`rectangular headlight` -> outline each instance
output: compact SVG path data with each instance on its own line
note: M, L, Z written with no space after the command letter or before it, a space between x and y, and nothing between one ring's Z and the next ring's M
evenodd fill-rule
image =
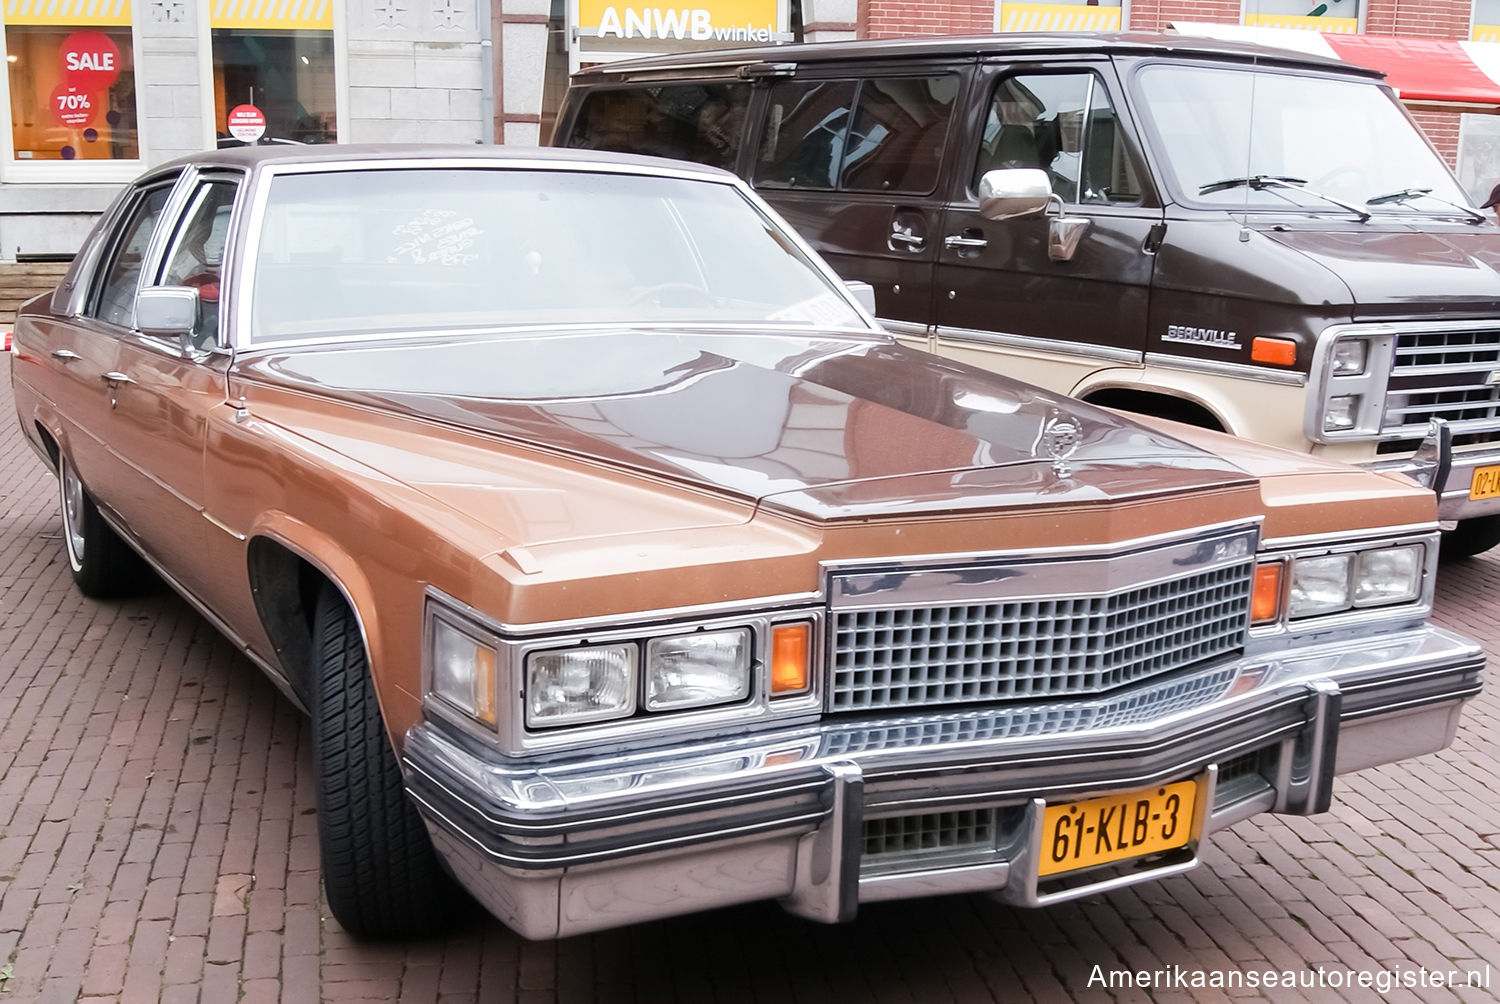
M477 720L491 727L495 725L496 682L495 677L496 653L493 648L477 640L440 617L432 617L430 641L431 688L433 692Z
M1330 356L1330 369L1334 376L1356 376L1365 373L1369 351L1369 342L1362 338L1342 338L1334 343Z
M646 650L645 705L648 712L708 706L745 700L750 694L750 631L744 627L730 630L697 633L649 640Z
M1359 554L1355 572L1354 604L1361 607L1397 603L1413 600L1420 594L1424 561L1424 548L1419 544L1363 551Z
M1288 617L1295 618L1334 612L1347 608L1351 605L1350 576L1353 558L1350 553L1293 559L1288 604Z
M526 659L526 722L528 726L547 727L628 717L635 709L637 646L632 643L531 652Z
M1330 432L1351 430L1356 426L1362 395L1345 395L1330 398L1326 406L1323 419L1324 431Z

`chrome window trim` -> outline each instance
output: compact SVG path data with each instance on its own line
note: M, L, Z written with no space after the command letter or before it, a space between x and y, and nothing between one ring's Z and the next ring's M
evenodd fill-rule
M722 185L735 189L776 233L796 247L809 266L871 331L881 332L878 322L853 299L842 279L812 246L792 228L779 224L780 218L746 181L726 172L581 161L541 161L523 158L486 156L470 158L463 157L366 159L344 159L302 163L272 164L261 168L253 175L251 195L245 217L232 220L231 225L243 229L246 236L235 264L237 302L229 315L233 325L232 348L242 349L289 346L289 341L255 344L249 340L251 307L254 296L254 264L257 258L272 185L278 177L308 174L361 173L374 171L523 170L568 174L606 174L661 178Z
M1001 332L950 326L936 326L935 331L938 340L946 338L959 342L992 345L1023 350L1027 352L1049 352L1062 355L1141 365L1144 356L1141 351L1067 340L1052 339Z
M1182 356L1156 352L1146 352L1145 357L1145 366L1222 376L1239 380L1302 387L1308 384L1308 375L1298 371L1277 370L1267 367L1242 363Z

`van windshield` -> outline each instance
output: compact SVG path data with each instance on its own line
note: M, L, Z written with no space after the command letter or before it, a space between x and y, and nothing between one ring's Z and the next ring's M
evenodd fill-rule
M1268 71L1158 64L1145 67L1136 79L1137 96L1179 202L1230 208L1339 211L1329 198L1380 212L1453 214L1454 210L1437 199L1467 207L1468 199L1449 171L1392 98L1375 83ZM1390 195L1427 188L1431 197L1390 199Z

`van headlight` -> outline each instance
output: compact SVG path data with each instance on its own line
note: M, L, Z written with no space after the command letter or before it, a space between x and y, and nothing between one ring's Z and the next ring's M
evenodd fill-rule
M1375 607L1412 601L1421 596L1426 552L1421 543L1295 558L1291 562L1288 617L1295 619L1359 608Z

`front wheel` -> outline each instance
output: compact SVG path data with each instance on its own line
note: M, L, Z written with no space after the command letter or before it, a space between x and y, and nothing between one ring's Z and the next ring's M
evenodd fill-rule
M314 620L317 665L313 706L313 752L318 774L317 807L323 881L331 911L349 933L371 936L423 935L443 928L452 917L459 892L441 866L421 818L404 791L401 774L379 708L361 633L351 610L337 589L325 584L317 603Z
M144 561L106 522L84 487L71 461L64 455L59 457L58 473L64 546L73 579L82 593L93 598L106 598L130 595L140 589L147 573Z
M1445 559L1460 559L1475 556L1486 551L1500 543L1500 514L1459 520L1454 529L1444 532L1441 539L1440 556Z

